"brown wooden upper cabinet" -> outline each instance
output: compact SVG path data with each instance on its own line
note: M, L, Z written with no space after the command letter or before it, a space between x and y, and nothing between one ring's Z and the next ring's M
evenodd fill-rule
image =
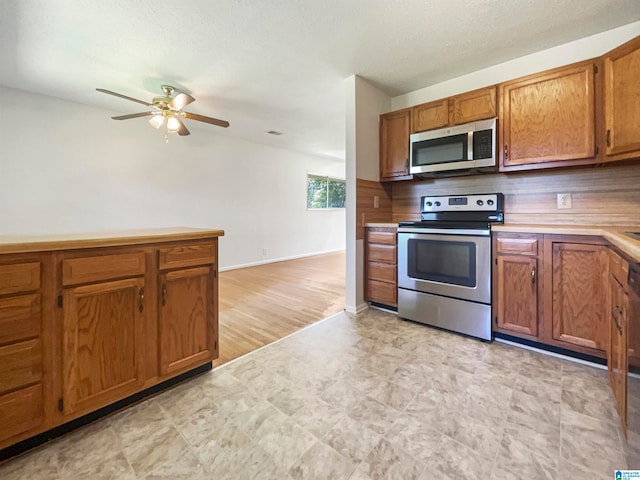
M409 175L409 137L411 129L411 108L385 114L380 116L380 177L381 181L406 179L411 178Z
M480 89L444 99L422 104L411 108L412 116L412 133L440 128L496 117L497 113L496 98L496 86Z
M449 103L448 99L445 99L423 104L416 106L411 109L412 115L412 133L414 133L449 126Z
M608 53L604 58L605 114L605 129L606 160L620 160L640 156L640 36Z
M456 125L495 117L497 116L496 93L496 86L476 90L459 95L450 98L451 114L452 117L451 124Z
M500 89L501 111L500 120L500 171L520 170L592 163L596 162L595 128L596 96L595 73L597 69L596 61L587 61L525 77L501 84Z

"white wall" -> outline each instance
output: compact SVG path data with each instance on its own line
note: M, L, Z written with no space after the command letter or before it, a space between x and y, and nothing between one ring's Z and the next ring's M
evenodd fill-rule
M346 116L346 160L347 182L347 251L346 255L347 267L345 308L348 312L355 313L361 311L367 307L364 297L363 287L364 283L363 269L364 257L363 239L356 239L356 178L379 181L379 138L378 129L380 113L389 110L391 98L358 76L352 76L345 80Z
M549 49L538 52L490 67L441 83L392 98L391 105L388 111L392 111L461 93L506 81L527 75L600 56L640 34L640 21Z
M170 226L187 226L225 229L225 236L220 241L220 267L228 267L341 249L345 248L345 210L306 211L306 172L341 177L345 176L345 163L243 141L215 133L216 127L193 128L190 137L169 136L168 145L162 134L150 127L144 118L118 122L111 120L112 112L85 106L45 96L4 88L0 93L3 109L0 121L0 234L40 234Z

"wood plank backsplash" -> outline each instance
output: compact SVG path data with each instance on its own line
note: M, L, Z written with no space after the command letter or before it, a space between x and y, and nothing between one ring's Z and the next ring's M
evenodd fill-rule
M640 164L626 164L574 169L553 170L504 174L493 174L444 178L416 181L394 182L392 186L392 222L420 219L419 205L421 196L430 195L489 193L502 192L505 196L505 223L516 223L594 225L640 225ZM572 193L572 209L557 209L557 193Z
M364 223L383 223L392 221L391 185L388 183L382 183L368 180L356 179L356 239L364 239ZM378 196L378 208L374 208L374 196Z

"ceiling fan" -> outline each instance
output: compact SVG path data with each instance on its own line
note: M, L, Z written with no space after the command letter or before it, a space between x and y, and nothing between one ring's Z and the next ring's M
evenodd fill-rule
M114 92L105 89L97 88L97 91L139 103L151 108L149 111L112 117L112 119L119 120L123 120L146 116L152 116L149 122L154 128L159 128L165 124L168 132L177 132L180 136L185 136L190 134L181 117L199 121L226 128L230 125L227 121L192 113L182 111L185 106L195 101L195 97L179 91L175 96L172 96L176 89L168 85L162 85L161 88L164 94L153 98L151 103Z

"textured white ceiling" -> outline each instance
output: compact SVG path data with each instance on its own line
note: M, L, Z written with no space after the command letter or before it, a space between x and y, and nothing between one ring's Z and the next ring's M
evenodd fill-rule
M344 157L344 97L342 80L356 73L392 96L402 94L527 54L640 20L640 0L189 0L177 1L149 0L0 0L0 84L104 108L121 114L145 111L139 105L94 91L97 86L149 101L165 82L194 95L197 101L185 110L229 120L231 127L226 130L186 120L196 135L200 128L318 155ZM285 133L277 137L266 134L269 129ZM146 122L143 118L126 122Z

